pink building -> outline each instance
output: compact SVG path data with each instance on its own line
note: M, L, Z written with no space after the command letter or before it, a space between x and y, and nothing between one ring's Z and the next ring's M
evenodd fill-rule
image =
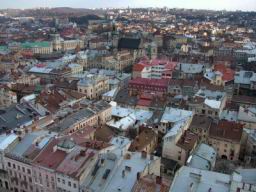
M172 72L174 71L177 64L177 62L173 62L167 59L156 59L150 60L146 58L142 58L139 63L135 64L133 68L133 78L138 78L136 77L155 79L161 79L172 78Z

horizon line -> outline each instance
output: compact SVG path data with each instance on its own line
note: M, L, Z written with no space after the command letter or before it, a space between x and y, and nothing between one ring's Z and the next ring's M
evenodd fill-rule
M207 11L224 12L222 11L229 12L256 12L256 10L248 10L230 9L215 9L197 8L191 8L173 7L164 6L162 7L149 7L145 7L141 6L141 7L132 6L128 6L124 7L125 6L115 7L99 7L95 8L91 7L80 7L62 6L55 6L51 7L41 6L37 6L39 7L23 8L0 8L0 10L25 10L42 9L46 9L63 8L80 9L98 10L115 9L152 9L162 9L166 8L171 9L175 9L180 10L178 9L189 10L203 11Z

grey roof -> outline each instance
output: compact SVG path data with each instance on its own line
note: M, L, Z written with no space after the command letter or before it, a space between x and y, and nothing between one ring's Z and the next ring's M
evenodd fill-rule
M214 191L219 192L229 192L230 185L231 179L230 175L228 175L216 172L202 170L194 168L183 166L176 174L171 186L169 192L181 192L190 191L192 187L192 191L199 192Z
M91 76L88 76L82 79L78 82L78 86L85 86L85 87L89 86L93 86L97 84L97 83L101 81L109 79L105 76L95 75Z
M55 124L50 127L50 129L52 129L56 131L62 131L69 128L76 123L89 118L93 116L96 113L90 109L86 108L87 109L82 109L77 112L74 113L66 117L65 118L65 119L57 124L57 125Z
M0 132L3 132L7 130L11 130L16 128L30 123L34 118L35 117L40 115L33 109L32 108L25 104L14 104L9 107L3 110L0 110Z
M255 81L256 76L256 72L255 74L253 71L238 71L240 72L236 72L234 80L235 83L240 84L250 84L251 81Z
M201 143L195 150L189 158L188 161L188 166L195 168L206 170L211 170L215 164L216 159L217 155L217 152L210 146L203 143Z
M18 156L23 156L23 155L34 142L40 137L44 136L48 134L48 131L36 131L38 132L34 132L26 134L22 140L18 143L17 144L10 152L12 154Z
M75 147L75 145L74 141L71 140L67 138L66 138L62 140L58 143L58 145L56 146L66 149L71 149Z
M204 65L202 64L196 64L184 63L182 63L178 65L181 65L180 68L182 72L187 73L193 74L202 73L204 69Z
M256 169L237 169L236 172L240 174L242 177L242 181L243 183L254 184L255 186L256 182Z

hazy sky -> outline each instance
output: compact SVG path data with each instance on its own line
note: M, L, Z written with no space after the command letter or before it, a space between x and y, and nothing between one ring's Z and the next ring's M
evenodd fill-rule
M150 7L148 6L155 7L161 7L165 6L173 8L190 8L205 9L224 10L222 9L231 10L245 10L256 11L256 0L0 0L0 8L23 8L46 7L77 7L90 8L113 7Z

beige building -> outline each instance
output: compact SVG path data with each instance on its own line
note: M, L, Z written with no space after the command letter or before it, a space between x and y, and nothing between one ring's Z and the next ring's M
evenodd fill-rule
M217 124L212 124L210 128L208 142L217 152L219 157L223 159L234 160L238 160L240 153L241 144L243 129L243 125L238 123L221 120L223 121L219 121Z
M52 44L53 50L58 51L66 51L75 50L77 48L81 49L85 47L84 42L84 41L80 39L66 40L62 39L59 34L53 34L51 35L53 40L52 39Z
M43 41L41 42L28 42L22 43L20 49L23 50L28 50L32 51L33 54L51 54L53 51L53 46L51 42Z
M213 120L209 117L201 115L194 115L191 123L189 129L191 131L197 135L199 136L199 141L204 142L206 142L208 138L210 126L211 126Z
M85 78L79 81L77 85L78 92L85 94L88 99L93 99L100 98L101 95L109 90L109 85L108 81L109 79L107 77L98 75L93 75L95 76L88 76Z
M83 66L79 64L71 63L73 64L69 64L68 66L71 70L71 74L73 75L76 74L81 74L83 71Z
M201 115L205 115L212 118L218 119L223 110L226 105L227 97L225 93L224 92L207 90L200 89L196 94L196 97L192 99L189 103L189 110L195 111L193 112L196 114Z
M132 66L134 60L133 56L130 51L126 50L121 50L123 51L118 51L116 54L112 55L106 55L102 60L102 67L106 69L116 70L118 71L122 71L126 68Z
M0 108L4 108L9 106L15 103L17 103L17 96L15 92L11 91L9 87L2 85L0 85Z
M63 51L75 50L76 48L80 48L80 49L84 48L84 41L78 39L76 40L71 40L61 41L61 47Z
M143 151L148 153L149 154L153 153L157 145L157 141L158 137L156 132L154 130L150 129L146 129L140 133L134 140L131 144L129 150L130 151Z
M181 165L184 165L188 157L190 152L195 146L197 142L198 138L198 136L193 133L189 131L187 131L191 123L193 114L191 113L193 112L187 111L177 110L177 112L174 108L172 111L167 109L166 114L163 115L162 120L166 118L166 121L168 116L169 118L168 122L173 119L178 121L172 122L174 123L169 124L168 128L169 130L165 136L164 135L163 142L162 157L164 158L173 160L177 162Z
M16 80L15 83L29 85L35 85L40 84L40 82L41 78L36 76L32 74L33 75L31 75L24 74L20 76L15 79Z
M78 64L82 65L85 70L92 68L99 68L101 66L102 62L102 57L98 52L97 50L85 50L87 51L82 51L78 52L76 60Z

